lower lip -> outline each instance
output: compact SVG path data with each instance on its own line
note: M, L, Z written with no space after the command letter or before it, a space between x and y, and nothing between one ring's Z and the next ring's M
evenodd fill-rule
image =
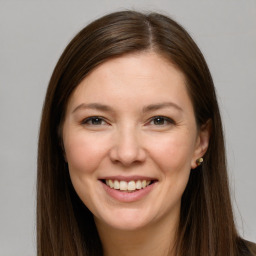
M137 190L133 192L126 192L118 190L113 189L106 185L105 183L101 182L105 191L106 191L108 195L117 200L121 202L126 202L126 203L130 202L134 202L140 200L149 194L155 186L157 182L155 182L150 185L149 185L143 189Z

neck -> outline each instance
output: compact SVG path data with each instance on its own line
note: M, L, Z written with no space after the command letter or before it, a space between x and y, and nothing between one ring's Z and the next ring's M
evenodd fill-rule
M102 223L95 219L95 221L103 247L104 256L113 256L117 255L122 256L132 256L130 255L143 256L147 255L156 256L173 256L175 249L175 240L178 220L173 221L158 223L151 224L146 227L134 230L118 230L112 227L106 225Z

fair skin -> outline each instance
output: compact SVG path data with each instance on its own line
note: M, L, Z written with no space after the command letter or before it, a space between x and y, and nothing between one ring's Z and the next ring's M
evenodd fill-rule
M186 89L184 75L173 64L157 54L150 52L136 53L108 60L93 70L78 86L70 97L63 126L63 140L65 152L65 158L68 164L72 183L78 195L94 216L95 221L102 243L105 256L122 255L171 255L171 249L174 244L175 234L179 220L181 198L186 186L191 169L196 168L196 159L204 155L207 149L209 138L209 128L198 129L195 119L194 110Z

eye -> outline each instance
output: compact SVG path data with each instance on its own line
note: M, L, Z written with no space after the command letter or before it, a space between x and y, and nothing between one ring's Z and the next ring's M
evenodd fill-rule
M92 116L94 117L89 117L82 121L82 124L96 126L105 125L107 124L105 120L104 122L104 119L100 117L96 116Z
M169 125L171 124L175 124L175 122L170 118L162 116L157 116L152 118L151 118L149 122L150 125L163 126Z

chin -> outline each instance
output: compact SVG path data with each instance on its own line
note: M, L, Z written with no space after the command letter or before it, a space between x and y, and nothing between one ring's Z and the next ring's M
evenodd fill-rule
M108 226L112 228L113 229L125 231L133 231L144 228L145 227L150 223L152 218L148 217L150 216L145 216L145 214L141 214L141 213L142 212L137 209L120 209L118 210L109 212L111 213L109 214L111 215L99 217L101 218L96 217L96 225L98 223L97 222L103 224L104 222L104 226Z

